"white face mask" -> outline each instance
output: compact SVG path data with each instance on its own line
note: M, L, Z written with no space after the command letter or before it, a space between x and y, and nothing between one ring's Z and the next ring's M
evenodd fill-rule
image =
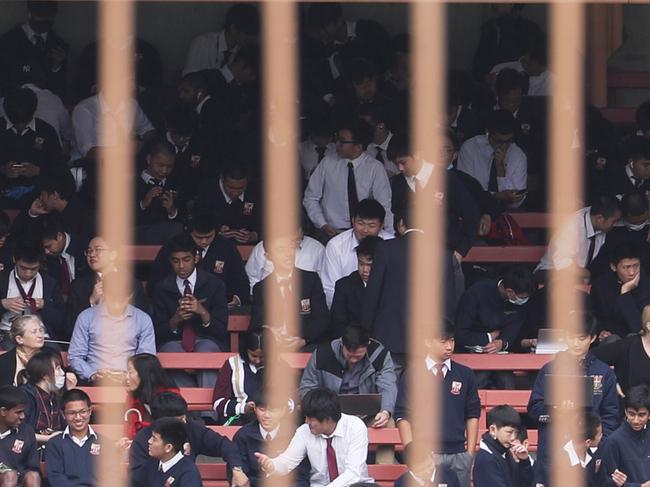
M640 231L644 229L649 223L650 225L650 220L647 220L639 224L633 224L626 222L625 225L628 230L633 231Z
M66 379L65 375L61 375L63 376L56 376L55 379L55 386L56 390L59 390L63 388L65 384Z
M529 299L528 297L524 298L520 297L516 297L516 299L509 299L508 301L512 304L519 306L521 306L527 303Z

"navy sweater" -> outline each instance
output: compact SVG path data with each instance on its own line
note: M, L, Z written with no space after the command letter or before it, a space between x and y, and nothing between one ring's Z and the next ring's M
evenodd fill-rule
M91 436L80 448L69 435L59 435L48 441L45 451L45 458L48 483L53 487L70 487L93 486L97 484L97 463L100 457L101 449L100 445L104 443L101 437Z
M480 417L480 402L475 377L473 371L467 367L452 361L452 366L445 376L443 386L443 426L440 439L441 447L439 453L452 454L466 451L465 446L466 420ZM394 416L397 422L402 419L408 420L412 404L408 392L409 374L404 372L400 381ZM413 429L415 436L418 436L417 424ZM437 380L432 375L431 380Z
M474 487L530 487L532 479L532 467L529 459L523 460L516 462L510 453L496 440L492 438L488 431L482 436L480 448L475 457L472 476Z
M602 464L599 470L600 485L604 487L615 487L610 475L617 469L627 475L626 487L638 487L650 479L650 440L648 428L637 432L632 429L626 421L607 439L602 449Z
M13 430L8 436L0 440L0 462L21 473L32 470L38 471L40 467L34 430L31 426L25 423L21 423L18 428Z
M187 457L183 457L182 459L166 472L159 471L159 460L150 458L145 466L145 486L150 487L202 487L202 482L200 474L193 460Z

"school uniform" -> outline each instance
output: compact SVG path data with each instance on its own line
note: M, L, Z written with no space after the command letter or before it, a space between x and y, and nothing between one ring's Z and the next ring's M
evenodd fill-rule
M613 250L622 245L629 244L634 245L647 255L650 251L650 244L647 240L650 229L650 221L644 223L638 226L632 226L623 220L615 225L605 236L605 241L598 255L594 258L589 267L592 277L592 282L597 278L610 272L610 265L609 258L612 254ZM646 273L650 271L650 266L642 260L641 264Z
M246 403L252 398L256 397L263 387L265 367L258 367L250 363L238 354L229 358L219 372L218 379L213 391L213 409L219 422L223 423L233 416L244 416ZM239 420L238 424L243 423Z
M260 487L266 476L260 469L258 460L255 456L255 452L263 452L271 457L277 456L286 449L295 431L290 421L281 423L275 430L268 432L263 429L255 419L240 428L232 439L242 456L242 469L249 479L252 487ZM309 487L310 467L308 459L304 459L294 471L295 475L292 484L296 487Z
M366 285L357 271L354 271L347 276L336 281L333 299L330 311L331 316L330 337L334 338L342 336L346 326L350 324L361 324L362 314L361 304L363 299L363 295Z
M183 208L183 196L178 189L179 185L173 176L169 176L163 179L157 179L150 175L147 170L143 170L136 182L136 215L135 222L137 226L153 225L180 221ZM143 201L147 194L155 187L160 187L163 193L170 191L176 191L174 203L176 210L171 216L162 205L161 198L162 194L152 200L149 206L144 208Z
M228 465L230 469L235 466L242 466L242 456L234 444L226 437L204 426L202 422L188 418L185 427L187 433L189 448L186 458L193 463L198 455L222 458ZM148 487L145 476L146 476L147 465L151 460L148 453L148 441L152 433L153 426L149 425L140 430L135 437L129 451L130 455L129 466L129 476L132 486Z
M642 272L638 287L622 295L620 291L622 286L616 273L610 270L607 274L601 276L593 282L590 294L594 305L594 313L598 323L598 330L608 330L622 338L631 333L638 333L641 321L641 313L644 307L650 303L650 281L646 274Z
M206 186L201 193L197 201L196 206L201 208L205 208L214 212L219 218L220 225L225 225L231 229L245 229L258 232L258 239L261 238L260 231L261 227L262 211L261 201L259 192L255 186L249 181L245 191L240 197L234 200L227 195L223 188L223 181L220 177L218 181L213 181Z
M198 186L200 182L216 178L219 172L219 167L217 158L214 152L213 145L210 141L199 134L193 134L188 142L181 146L176 146L167 131L166 138L174 148L176 155L174 172L177 176L179 191L184 195L186 200L191 201L198 197Z
M620 196L633 192L646 192L650 191L650 180L636 178L633 174L629 164L617 164L607 171L607 177L603 179L604 185L599 189L599 193Z
M308 181L310 176L321 161L325 156L336 157L336 151L335 144L331 142L324 146L320 147L310 140L304 140L299 145L299 160L303 173L304 179Z
M489 214L493 220L505 211L501 203L489 192L484 190L479 182L473 177L468 174L458 170L455 167L448 170L454 173L469 193L478 206L480 215Z
M26 395L28 400L26 404L25 415L24 421L32 427L37 432L41 432L45 430L60 431L65 424L62 411L60 409L59 396L57 392L48 392L33 384L28 383L18 386Z
M199 35L193 39L188 50L183 71L183 76L189 73L209 69L216 69L226 64L238 49L237 45L228 47L226 40L225 29L218 32L210 32Z
M216 277L225 284L228 302L232 300L233 296L237 296L243 304L247 302L249 297L248 282L243 261L237 247L232 241L217 234L208 248L201 250L201 256L198 266ZM149 295L153 294L156 286L172 272L172 267L169 261L170 253L170 241L166 241L160 249L154 261L149 275L148 288Z
M474 487L529 487L532 480L532 467L530 458L516 462L508 450L495 439L491 437L489 431L483 434L480 443L480 448L475 457L472 474L473 474Z
M619 425L619 415L618 398L616 390L616 376L609 366L589 353L581 366L582 373L593 378L593 393L591 407L594 413L600 416L603 428L603 437L608 437ZM551 373L557 361L574 359L564 353L559 353L553 361L544 365L538 374L533 387L527 408L529 416L539 423L538 432L538 443L537 464L535 472L536 480L550 468L550 456L549 449L550 433L548 425L552 420L552 412L545 403L545 395L547 375Z
M625 486L637 486L650 479L650 441L648 441L648 428L635 432L625 420L607 439L602 447L602 461L599 471L600 486L611 487L615 485L611 479L611 474L617 469L627 475Z
M422 486L439 487L461 487L456 474L447 467L438 464L431 479L422 479L418 477L410 470L400 476L394 483L394 487L418 487Z
M598 476L602 463L602 447L606 443L604 442L594 451L588 450L584 459L579 458L573 443L570 439L562 448L563 452L561 459L562 468L580 472L578 475L582 475L585 480L586 487L602 487L598 480ZM545 487L552 487L550 472L544 472L544 477L538 478L537 482Z
M200 487L203 485L200 474L197 467L193 461L183 455L183 452L178 452L175 457L164 463L152 458L148 461L145 467L145 485L149 487L168 487L173 485L175 487Z
M63 320L65 307L60 286L56 280L49 276L39 272L33 280L26 283L21 282L23 290L28 298L33 285L32 298L39 298L44 300L44 307L34 314L38 315L45 325L47 335L53 339L63 339L65 335L64 324ZM17 274L12 270L0 273L0 297L9 298L21 296L15 280ZM2 318L0 329L9 330L11 320L18 315L3 308L0 303L0 314ZM28 306L22 314L32 314Z
M306 341L306 346L313 347L327 339L329 316L324 293L320 279L316 273L294 269L296 280L295 284L300 287L296 290L290 289L284 283L279 282L276 273L272 273L254 286L253 291L251 317L251 328L259 328L266 326L274 328L281 332L287 327L284 320L280 323L268 323L266 316L265 302L267 298L265 288L270 287L271 295L276 300L285 302L287 306L293 307L299 312L299 326L298 335Z
M103 447L108 448L112 446L106 442L89 427L89 431L84 440L72 436L68 428L60 435L56 436L47 442L47 447L45 451L45 463L48 483L51 487L88 486L96 485L98 481L97 475L98 467Z
M46 273L59 282L65 300L69 297L71 289L71 283L87 269L86 260L84 253L87 243L86 241L81 241L80 237L64 233L66 241L63 250L60 255L55 256L51 255L46 255Z
M29 425L25 423L21 423L18 427L8 430L0 436L0 462L8 467L22 475L29 471L39 471L40 465L34 429Z
M449 360L444 362L444 366L436 363L428 357L417 366L425 367L432 380L440 380L441 366L443 375L441 390L442 408L442 428L439 434L439 451L440 465L448 467L454 471L457 476L461 486L469 486L472 457L465 449L466 420L480 417L480 402L476 380L473 371L469 368L454 361ZM401 420L410 420L413 403L409 395L409 374L407 370L400 379L394 417L397 423ZM419 437L427 438L431 433L419 431L416 424L413 429L416 440Z

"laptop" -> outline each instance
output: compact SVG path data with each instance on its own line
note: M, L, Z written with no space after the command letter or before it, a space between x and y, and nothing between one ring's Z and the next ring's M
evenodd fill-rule
M593 398L595 386L595 376L579 376L557 375L550 374L546 376L544 386L544 405L554 407L568 407L567 402L571 402L570 406L574 408L581 407L591 407L593 403ZM568 392L565 397L559 397L553 398L551 392L553 379L566 380L573 379L572 384L581 383L582 390L582 394L575 394L573 389ZM602 387L602 382L599 387Z
M341 410L342 413L357 416L375 416L381 409L382 394L377 393L375 394L339 394L338 396Z
M561 351L565 351L567 349L567 345L564 339L564 330L543 328L538 331L537 346L535 350L535 354L555 354Z

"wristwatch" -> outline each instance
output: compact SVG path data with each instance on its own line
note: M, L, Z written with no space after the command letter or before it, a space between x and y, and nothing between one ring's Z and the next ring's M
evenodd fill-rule
M231 468L233 469L232 470L234 471L243 472L243 470L241 466L235 466Z

